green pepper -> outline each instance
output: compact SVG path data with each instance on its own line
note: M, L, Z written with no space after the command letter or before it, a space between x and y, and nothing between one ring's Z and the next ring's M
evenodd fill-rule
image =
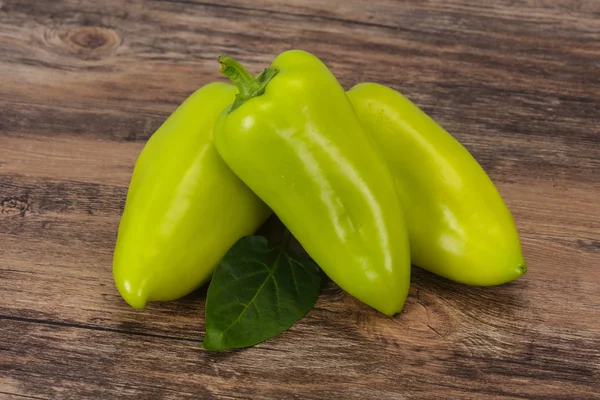
M271 212L232 172L218 155L212 139L213 127L220 112L233 102L237 91L235 87L222 83L211 83L197 90L178 108L150 138L137 160L130 185L123 215L120 224L113 262L114 281L122 297L134 308L143 308L147 301L160 301L176 299L191 292L209 279L215 266L238 239L253 232L264 222Z
M465 148L440 126L403 95L382 85L366 83L357 85L348 92L348 96L365 130L375 139L394 177L405 214L409 235L411 256L414 264L451 280L472 285L484 286L501 284L519 278L527 271L514 221L511 214L491 180L479 164Z
M410 259L407 233L393 179L374 142L364 132L343 89L334 76L317 57L302 51L289 51L280 54L269 67L255 79L236 61L228 57L220 57L221 71L237 85L240 92L231 108L222 113L216 124L214 138L218 152L230 167L277 215L324 272L343 289L365 303L390 316L401 310L408 294L410 275Z

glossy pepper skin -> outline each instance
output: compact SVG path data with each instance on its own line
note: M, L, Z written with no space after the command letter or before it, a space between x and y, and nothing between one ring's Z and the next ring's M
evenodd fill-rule
M408 227L412 261L416 265L449 279L466 284L482 286L497 285L519 278L527 271L514 221L511 214L490 178L467 150L439 125L399 92L378 84L364 83L356 86L348 92L348 96L365 130L374 138L382 152L395 179Z
M221 70L237 84L241 93L231 109L222 113L215 127L215 143L218 151L228 165L276 214L328 276L347 292L385 314L392 315L402 309L409 289L410 265L407 233L392 177L374 143L363 131L342 88L333 75L317 57L302 51L289 51L279 55L268 69L255 80L236 61L224 56L220 59Z
M143 308L147 301L160 301L177 299L191 292L209 279L216 265L234 243L241 237L253 233L272 212L232 172L218 155L212 139L213 127L220 112L233 102L238 89L225 83L211 83L197 90L177 109L151 137L139 156L134 169L120 226L113 261L113 276L118 290L127 303L136 308Z

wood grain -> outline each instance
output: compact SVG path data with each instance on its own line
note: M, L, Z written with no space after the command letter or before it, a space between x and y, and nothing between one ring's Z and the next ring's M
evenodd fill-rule
M600 4L596 0L408 1L323 1L69 0L0 0L0 399L146 398L151 399L209 398L396 399L517 399L600 399L600 117ZM410 295L404 312L393 318L383 317L328 283L314 310L285 334L247 350L213 353L201 350L205 288L176 302L150 304L144 311L131 310L119 297L111 277L112 250L133 164L146 140L185 97L201 84L220 79L215 60L220 53L235 56L257 73L278 53L288 48L303 48L323 58L347 89L359 81L377 81L401 90L463 142L491 175L515 216L530 271L520 280L497 288L475 288L453 283L414 267ZM263 231L276 236L278 224L272 221Z

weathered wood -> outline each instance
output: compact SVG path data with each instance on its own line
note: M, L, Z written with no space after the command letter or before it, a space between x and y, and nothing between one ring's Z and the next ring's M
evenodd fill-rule
M398 399L481 398L600 398L600 143L598 105L600 101L600 4L594 0L535 0L488 2L453 1L267 1L132 0L74 1L0 0L0 395L2 399L146 398L151 399L208 398ZM360 81L377 81L400 89L462 141L489 172L515 215L529 267L527 275L514 283L492 288L474 288L449 282L415 267L406 310L394 318L383 317L328 283L314 311L281 336L247 350L213 353L201 350L205 288L176 302L150 304L144 311L130 309L119 297L111 277L112 250L133 164L146 140L185 97L201 84L219 79L215 58L220 54L234 55L258 73L278 53L293 46L319 54L347 88ZM264 232L277 236L278 224L271 222Z

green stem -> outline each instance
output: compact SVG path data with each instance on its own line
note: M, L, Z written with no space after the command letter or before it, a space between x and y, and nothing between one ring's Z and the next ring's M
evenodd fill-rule
M220 56L218 60L220 67L220 71L232 81L238 87L239 92L229 112L232 112L244 103L252 98L263 94L269 81L279 72L274 67L267 68L259 75L255 78L251 75L245 67L234 59L227 56Z
M218 60L220 68L220 72L226 76L237 86L240 93L245 96L249 96L260 87L259 83L248 71L244 66L231 57L225 56L220 56Z

